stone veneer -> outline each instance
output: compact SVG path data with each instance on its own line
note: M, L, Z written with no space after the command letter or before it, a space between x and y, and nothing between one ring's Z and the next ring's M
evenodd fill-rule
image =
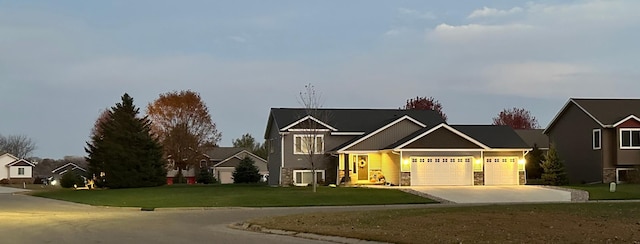
M400 185L403 186L410 186L411 184L411 173L409 172L401 172L401 176Z
M484 172L473 172L474 174L474 185L484 185Z
M603 183L617 182L616 181L616 169L614 168L604 168L603 171Z
M526 175L524 171L519 171L519 185L525 185L526 183Z
M284 186L288 186L293 185L293 169L286 168L282 168L281 171L281 177L282 175L281 181L282 179L281 185Z

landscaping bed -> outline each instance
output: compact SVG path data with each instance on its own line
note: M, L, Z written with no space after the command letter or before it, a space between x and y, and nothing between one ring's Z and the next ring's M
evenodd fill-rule
M616 192L610 192L610 184L594 184L592 185L581 185L567 186L570 188L584 190L589 192L589 200L625 200L640 199L640 184L620 184L616 185Z

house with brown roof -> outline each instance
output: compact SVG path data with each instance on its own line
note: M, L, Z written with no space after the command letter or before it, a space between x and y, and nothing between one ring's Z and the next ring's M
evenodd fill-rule
M544 131L549 137L550 141L556 148L560 157L564 162L570 183L615 182L622 182L627 180L628 175L640 165L640 99L591 99L571 98L556 115Z
M25 159L20 159L9 153L4 154L0 155L0 180L5 180L12 183L33 183L33 169L35 166L35 164Z
M305 186L313 181L311 159L313 159L318 181L325 184L338 184L342 182L349 182L353 184L386 184L407 186L428 185L514 185L525 184L525 164L524 155L531 149L509 126L477 125L449 125L436 112L428 110L378 109L319 109L312 114L302 108L272 108L268 119L265 137L269 146L268 163L270 185L286 185Z
M266 160L248 151L247 149L238 147L216 147L206 153L208 160L208 167L220 184L229 184L234 183L233 176L232 176L235 169L244 158L247 157L251 158L258 169L260 174L266 177L268 176L267 164Z

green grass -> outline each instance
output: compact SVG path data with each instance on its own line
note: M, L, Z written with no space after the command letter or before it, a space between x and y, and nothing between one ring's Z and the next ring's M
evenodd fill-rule
M336 188L324 187L318 187L317 192L313 193L310 187L272 187L261 185L174 185L148 188L97 190L74 190L64 189L49 191L42 191L30 193L36 196L86 204L101 206L156 208L179 207L276 207L301 206L367 205L394 204L412 204L435 203L435 201L406 193L393 189L380 189L341 187Z
M616 191L610 193L609 184L595 184L593 185L585 185L567 186L570 188L578 189L588 191L590 200L623 200L640 199L640 184L620 184L616 186Z

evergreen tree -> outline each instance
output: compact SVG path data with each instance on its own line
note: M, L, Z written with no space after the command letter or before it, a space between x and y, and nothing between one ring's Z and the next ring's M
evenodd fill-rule
M166 183L166 171L165 164L162 158L162 147L158 141L150 132L151 122L145 117L138 117L139 109L134 106L132 97L125 93L122 97L122 102L109 109L107 118L98 123L99 133L93 134L85 149L88 154L87 160L91 174L98 179L96 184L112 188L124 188L158 186Z
M255 165L253 160L248 157L244 157L241 161L238 166L235 167L235 171L233 173L234 183L256 183L260 181L261 176L258 169Z
M543 170L542 176L542 180L546 183L545 184L558 186L559 185L567 185L568 181L566 173L564 169L564 166L562 161L558 155L555 146L551 143L549 151L546 156L541 166Z
M60 180L60 183L61 187L66 188L71 188L75 186L80 187L84 186L84 181L81 176L77 174L72 170L71 170L64 174Z
M541 167L542 161L543 163L544 157L543 152L538 148L537 144L534 144L533 150L529 152L526 156L526 170L527 178L530 179L540 179L543 171Z
M207 184L216 183L216 179L213 176L208 170L204 169L200 169L199 172L197 180L198 183Z

